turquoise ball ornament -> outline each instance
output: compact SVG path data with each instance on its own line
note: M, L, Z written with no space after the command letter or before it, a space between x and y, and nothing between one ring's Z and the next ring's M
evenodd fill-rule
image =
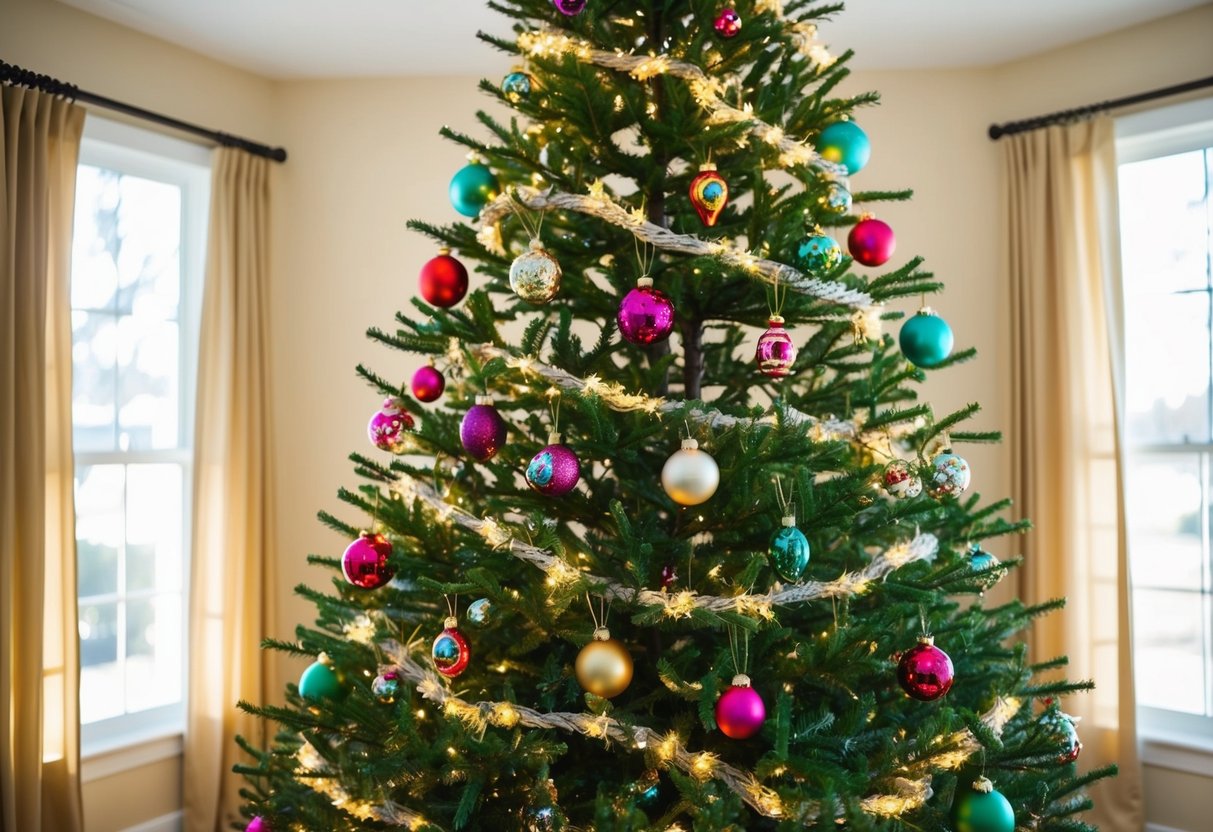
M818 230L811 235L803 239L797 246L794 258L794 264L813 277L820 277L831 271L838 266L842 259L842 250L838 243L831 237Z
M513 71L505 76L501 84L501 89L508 100L515 103L529 99L532 91L532 78L524 71Z
M826 160L840 164L846 168L848 175L853 175L859 172L869 161L871 153L871 144L866 134L856 123L849 121L840 121L827 126L822 132L817 140L816 147L820 155Z
M954 343L954 336L948 323L928 307L923 307L917 314L906 320L901 329L899 337L901 351L910 362L919 368L932 368L938 366L951 354Z
M795 525L795 517L783 517L782 526L772 537L769 552L770 561L775 572L785 581L794 582L800 579L810 560L810 545L808 539Z
M953 807L953 819L956 832L1014 832L1015 826L1014 810L1006 797L996 790L987 778L982 777L973 783L971 788L958 795Z
M479 161L473 161L458 171L450 182L449 195L452 205L458 213L470 218L476 218L484 206L497 197L500 192L500 184L496 177L488 167Z
M330 665L327 655L322 653L318 660L305 669L299 680L298 687L300 696L304 699L314 703L319 703L325 700L338 700L343 698L346 692L338 675Z

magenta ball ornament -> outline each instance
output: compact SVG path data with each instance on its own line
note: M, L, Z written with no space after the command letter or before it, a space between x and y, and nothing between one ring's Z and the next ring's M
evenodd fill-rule
M760 731L765 719L765 706L760 695L752 688L748 677L740 674L733 678L732 682L717 702L715 708L715 717L718 728L727 736L734 739L748 739Z
M245 828L245 832L271 832L271 826L260 816L255 816L250 821Z
M669 297L662 291L653 287L653 280L647 276L637 280L637 286L629 291L621 301L617 315L617 321L621 333L625 339L634 344L645 346L665 340L672 330L674 321L674 307Z
M575 16L581 13L585 8L587 4L587 0L553 0L553 4L558 11L567 16Z
M768 320L769 327L759 339L756 351L756 359L760 372L764 375L777 378L785 377L789 374L797 356L797 348L790 335L784 327L784 319L776 314Z
M426 302L441 308L449 308L460 302L466 294L469 284L469 276L466 268L461 262L451 255L449 247L440 249L439 254L424 264L419 275L419 292Z
M407 450L407 433L416 426L413 417L406 411L404 399L394 396L386 398L383 405L371 418L368 424L368 435L371 441L377 448L399 455Z
M909 696L920 701L933 701L945 695L952 686L955 676L953 664L949 656L941 649L934 645L934 639L929 636L921 636L917 645L904 653L899 662L897 671L898 681Z
M342 556L342 570L347 582L363 589L376 589L387 584L394 575L394 570L388 563L393 550L390 542L383 534L364 532L348 545Z
M573 490L579 481L581 469L579 459L573 451L561 442L560 434L554 433L548 436L548 445L536 454L526 468L525 477L529 486L538 492L547 496L561 497Z
M430 403L441 397L445 388L445 377L432 363L419 368L414 374L411 381L411 389L415 398L422 402Z
M742 26L742 19L736 10L731 7L724 7L718 14L714 21L714 28L719 35L725 38L731 38L740 33Z
M870 216L864 216L851 230L848 236L848 249L852 257L863 265L871 267L883 265L892 257L896 244L895 237L892 229L887 223Z
M494 406L489 396L477 396L475 405L467 411L461 423L460 436L463 447L477 460L483 462L493 458L504 444L507 432L506 423Z

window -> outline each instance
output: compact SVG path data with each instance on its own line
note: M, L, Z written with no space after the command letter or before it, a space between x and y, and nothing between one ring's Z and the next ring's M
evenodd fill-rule
M191 499L193 395L209 181L208 153L202 148L125 126L89 118L78 167L72 262L73 395L82 739L86 754L160 734L180 732L184 724L189 521Z
M1213 199L1213 112L1208 101L1128 118L1118 128L1119 177L1125 322L1125 364L1126 508L1132 589L1136 688L1143 735L1213 742L1213 393Z

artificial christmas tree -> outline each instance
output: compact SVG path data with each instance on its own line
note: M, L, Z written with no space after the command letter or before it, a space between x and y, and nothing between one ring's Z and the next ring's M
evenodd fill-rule
M316 659L284 706L240 704L282 726L273 749L248 749L248 816L269 829L685 830L826 828L943 830L1011 823L1028 830L1082 830L1080 787L1110 771L1075 775L1076 734L1052 698L1091 686L1042 676L1065 659L1030 665L1015 633L1061 604L985 606L979 594L1016 562L974 557L979 542L1023 530L968 488L973 471L953 447L998 436L959 429L978 407L938 417L915 397L925 371L972 357L972 349L953 353L951 328L937 315L914 315L904 355L880 329L885 302L941 289L916 257L879 274L852 270L833 237L858 221L851 208L910 195L855 189L873 146L854 118L876 95L835 97L850 53L833 56L817 40L816 22L842 7L762 0L722 5L701 0L500 0L489 4L515 20L515 39L482 38L526 64L483 90L518 113L507 125L481 112L491 142L445 130L474 156L451 180L451 203L471 224L412 225L446 249L422 268L422 295L391 331L370 329L372 340L434 363L407 402L408 383L358 367L385 405L371 425L372 446L352 455L361 485L338 496L365 516L353 523L322 513L324 522L356 542L357 581L335 555L310 558L335 576L330 593L299 589L318 606L318 625L267 646ZM862 245L875 267L893 254L891 234Z

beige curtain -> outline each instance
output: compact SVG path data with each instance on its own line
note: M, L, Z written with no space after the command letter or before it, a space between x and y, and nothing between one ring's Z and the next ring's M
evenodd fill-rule
M1066 596L1066 610L1036 621L1030 634L1033 659L1069 656L1069 678L1096 680L1096 692L1064 699L1063 709L1083 719L1078 728L1085 746L1079 763L1086 769L1116 761L1122 774L1092 789L1097 808L1089 819L1108 832L1143 828L1141 774L1136 744L1127 569L1117 407L1122 375L1108 337L1122 329L1114 135L1110 118L1010 136L1002 145L1009 200L1007 260L1011 298L1013 495L1020 513L1034 522L1034 530L1024 538L1020 593L1027 603Z
M238 733L259 744L265 743L265 724L236 710L236 701L267 702L267 657L258 647L273 622L273 486L270 402L272 389L269 354L269 160L236 149L219 148L214 155L208 258L201 329L195 446L195 496L191 580L191 637L189 714L185 750L185 829L196 832L225 829L237 816L241 781L230 769L242 757L233 739Z
M0 827L5 832L75 832L82 828L78 704L79 672L77 626L71 399L70 262L75 183L84 111L70 102L32 90L3 85L0 142L0 400Z

